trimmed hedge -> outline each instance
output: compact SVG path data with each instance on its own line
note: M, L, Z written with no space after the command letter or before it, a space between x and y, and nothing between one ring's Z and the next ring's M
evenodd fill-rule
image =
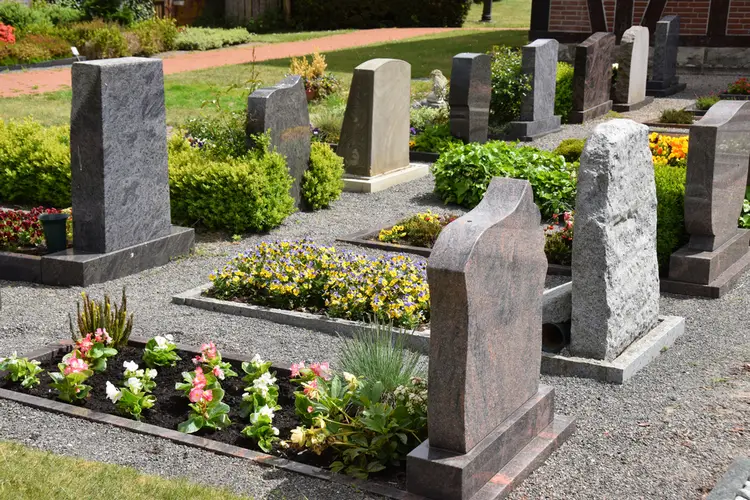
M294 0L292 8L292 23L296 28L308 30L360 29L390 27L409 27L420 26L443 27L462 27L471 5L465 0L422 0L418 2L412 2L401 0L381 0L366 2L359 0Z
M327 143L312 142L311 149L309 168L304 174L301 186L301 194L308 207L315 210L329 207L331 203L339 198L343 189L344 162L342 157L336 155Z
M686 243L688 238L684 225L684 200L686 180L686 169L681 167L675 167L667 165L655 165L655 175L657 199L657 252L660 270L664 272L668 271L670 255Z
M555 106L554 111L555 115L560 115L562 123L568 123L571 112L573 108L573 86L574 66L564 62L559 62L557 68L556 83Z

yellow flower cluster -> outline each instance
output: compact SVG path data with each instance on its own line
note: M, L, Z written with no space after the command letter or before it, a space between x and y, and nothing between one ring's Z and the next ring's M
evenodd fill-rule
M403 225L399 225L397 224L390 228L382 229L379 233L378 240L382 242L394 242L406 237L405 229Z
M651 150L653 161L655 165L666 165L683 168L687 166L688 142L688 136L675 137L656 133L649 134L649 146Z
M209 293L219 299L236 300L288 310L304 310L324 313L329 316L357 320L367 320L376 317L381 320L391 322L398 326L415 327L429 320L429 291L426 279L426 263L401 255L389 255L372 259L364 255L315 244L308 240L264 243L236 256L221 270L210 275L213 286Z

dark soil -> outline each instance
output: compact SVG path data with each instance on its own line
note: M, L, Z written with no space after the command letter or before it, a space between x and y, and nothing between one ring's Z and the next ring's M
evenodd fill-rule
M192 371L194 367L191 359L196 354L178 350L181 359L175 367L157 367L156 386L152 393L158 399L154 408L144 411L142 422L170 429L176 430L179 423L186 421L190 413L189 400L179 391L175 390L175 383L183 381L182 372ZM225 391L224 402L230 406L231 426L221 431L201 430L196 435L240 447L262 452L255 442L243 436L241 432L249 422L240 416L240 405L246 383L241 380L244 375L240 363L231 362L234 370L240 376L226 379L220 383ZM143 349L129 346L120 350L116 356L108 360L107 370L103 373L95 373L86 383L92 387L89 397L81 406L99 412L129 417L118 413L115 406L106 396L105 389L107 380L119 386L124 373L123 362L134 361L142 368L147 368L142 361ZM295 412L293 392L299 387L291 383L286 375L276 373L279 392L278 404L283 408L276 412L273 423L279 430L280 439L288 439L292 430L301 424ZM271 454L317 467L326 468L335 460L330 450L319 456L309 452L297 453L282 448L277 441ZM51 381L46 372L40 375L41 384L29 390L23 389L20 384L0 379L0 387L48 399L56 399L56 392L48 385ZM374 481L405 489L405 466L393 467L370 477ZM57 371L57 365L62 359L62 354L50 362L42 362L41 367L46 371Z

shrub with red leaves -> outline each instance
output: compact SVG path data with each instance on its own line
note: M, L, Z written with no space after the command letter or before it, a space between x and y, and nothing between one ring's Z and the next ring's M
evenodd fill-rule
M4 42L12 44L16 42L16 38L14 34L14 27L12 26L6 25L0 22L0 42Z

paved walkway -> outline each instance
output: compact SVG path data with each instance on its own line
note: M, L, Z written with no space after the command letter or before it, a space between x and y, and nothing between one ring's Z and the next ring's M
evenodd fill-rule
M164 73L169 74L251 62L253 58L253 49L255 49L255 60L259 62L269 60L306 55L318 50L324 52L410 38L453 30L452 28L390 28L382 29L364 30L303 41L261 45L248 45L201 52L178 53L164 59ZM0 97L6 97L55 91L71 85L71 72L69 67L63 68L0 73Z

